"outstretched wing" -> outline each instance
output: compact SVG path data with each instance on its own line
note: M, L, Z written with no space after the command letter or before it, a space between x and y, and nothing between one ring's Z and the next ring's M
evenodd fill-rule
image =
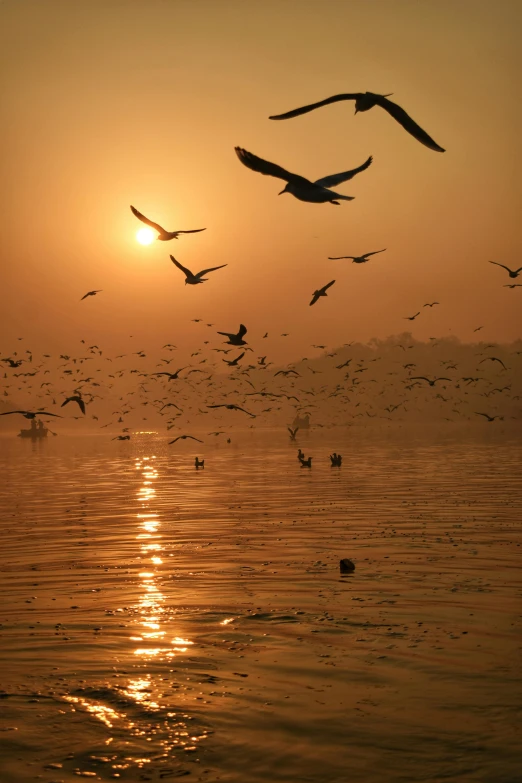
M158 224L154 222L147 218L141 213L133 206L131 204L130 208L134 215L141 221L161 233L166 233L164 229Z
M190 230L176 231L177 234L186 233L195 233L200 232L206 230L206 228L201 228L203 229Z
M387 249L381 249L383 250L369 252L364 254L364 257L369 257L375 254L377 254L381 252L383 252Z
M37 415L44 416L52 416L62 418L62 416L54 413L42 411L38 411L37 414Z
M171 260L175 265L177 268L184 272L184 274L188 277L194 277L193 273L187 268L186 268L171 255L170 256Z
M445 152L445 150L441 147L412 119L402 107L383 96L374 95L375 104L380 106L384 109L408 132L422 144L435 151Z
M335 283L335 280L332 280L332 281L325 285L322 290L325 292Z
M309 112L326 105L337 102L347 100L356 100L362 93L355 93L353 94L339 94L323 100L319 102L307 105L290 111L283 114L270 116L269 119L274 120L283 120L292 118Z
M209 268L201 271L197 273L197 277L201 277L206 274L224 267L228 265L226 263L225 265L221 265L213 268Z
M275 164L265 160L239 147L235 147L236 154L241 162L247 167L256 172L275 177L294 184L310 184L309 180L298 175L294 174Z
M360 166L354 169L344 172L327 176L315 181L316 185L329 188L338 185L343 182L351 179L359 173L367 169L371 164L373 159L370 155L367 160Z
M352 260L356 257L350 256L345 256L341 257L328 257L329 260L335 260L350 259Z
M500 262L489 261L489 263L496 265L505 269L506 271L511 272L510 268L509 268L503 264L499 263ZM520 271L519 269L518 271Z
M239 329L238 333L238 337L242 339L247 332L247 327L242 324L241 323Z
M16 411L11 411L0 413L0 416L7 415L16 414L20 414L24 415L28 412L26 411L14 410Z

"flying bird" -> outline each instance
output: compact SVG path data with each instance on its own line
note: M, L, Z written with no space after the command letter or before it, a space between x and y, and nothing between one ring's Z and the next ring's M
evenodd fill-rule
M247 343L242 339L247 332L247 328L241 323L237 334L230 333L226 333L218 331L217 333L229 338L226 343L231 345L238 346L246 345Z
M222 361L226 363L230 366L237 366L239 361L244 357L245 353L246 352L243 352L233 360L229 360L223 359Z
M431 308L432 307L435 305L439 305L440 303L436 301L433 302L424 304L423 307L425 307L427 306Z
M86 293L80 300L81 301L82 301L88 297L90 296L94 296L98 293L102 291L101 289L99 290L93 290Z
M18 414L23 415L26 419L30 420L34 419L38 416L52 416L62 418L60 415L49 412L42 411L42 410L34 412L18 410L14 410L16 411L11 411L0 413L1 416L5 415Z
M181 230L170 232L165 230L163 227L147 218L134 207L131 205L131 210L138 219L158 232L157 240L166 241L178 238L179 234L186 233L198 233L207 229L186 230L182 231Z
M353 197L343 195L328 189L350 179L370 166L372 159L371 155L359 168L348 171L324 177L313 182L299 175L294 174L275 164L262 159L240 147L235 147L236 154L241 162L247 167L254 171L281 179L287 183L279 195L286 192L290 193L299 200L314 203L330 203L339 205L337 199L344 200L353 200Z
M169 377L169 381L171 380L178 379L179 374L182 370L187 369L188 365L175 371L174 373L164 372L153 373L152 375L159 376L167 376Z
M338 94L319 102L301 107L283 114L270 116L269 119L276 120L289 119L309 112L326 105L341 101L350 100L355 100L355 113L368 111L375 106L379 106L389 113L403 128L422 144L435 151L444 152L445 150L436 143L406 112L401 106L387 99L391 94L383 95L367 92L361 93Z
M504 416L491 416L485 413L475 412L477 416L478 415L482 416L486 418L488 422L492 422L496 419L503 420Z
M506 371L507 369L507 368L505 364L504 364L502 360L496 357L486 357L479 362L479 364L489 360L490 361L495 361L501 364Z
M439 381L446 381L451 382L451 379L450 379L446 377L438 377L431 380L428 378L424 376L411 376L407 379L410 380L424 380L428 382L431 387L435 386L436 382Z
M234 404L213 404L211 405L207 405L208 408L225 408L229 410L237 410L245 413L254 418L257 416L251 413L239 406Z
M168 443L168 445L170 445L176 442L181 439L185 440L186 439L192 439L201 443L203 443L203 441L193 436L189 435L180 435L173 440Z
M366 263L369 259L369 257L375 254L380 253L385 251L387 249L381 249L383 250L370 252L357 257L352 256L334 257L329 257L328 256L329 260L334 260L351 259L353 263Z
M74 395L69 397L62 403L61 408L71 402L76 402L78 405L83 415L85 415L86 410L84 401L80 395Z
M327 284L320 289L314 291L313 297L310 303L310 307L317 302L319 298L323 296L327 296L326 291L336 282L333 280Z
M404 320L408 320L413 321L419 314L420 316L420 310L419 312L412 316L406 317L404 317Z
M512 270L508 267L504 265L497 262L491 261L488 262L503 268L504 269L508 272L509 276L509 277L513 279L518 277L518 276L522 271L522 267L519 268L515 270Z
M507 287L511 289L513 289L517 287L522 287L522 284L507 284L502 287Z
M213 268L208 268L201 271L196 274L192 273L189 269L183 266L170 254L170 258L177 268L184 272L186 278L185 280L185 284L195 285L206 281L204 275L221 268L227 266L227 264L218 266Z

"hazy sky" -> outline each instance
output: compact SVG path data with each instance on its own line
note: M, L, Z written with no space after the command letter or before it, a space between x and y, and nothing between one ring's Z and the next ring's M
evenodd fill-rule
M487 259L521 267L522 135L520 35L522 4L516 0L200 0L1 0L0 41L2 107L2 346L23 335L33 350L63 350L83 337L115 351L133 334L143 348L195 338L190 318L201 318L229 332L246 323L252 345L269 330L271 359L293 359L315 341L332 345L411 330L417 339L453 334L463 339L513 340L521 335L522 289L504 289L508 274ZM357 198L340 206L308 204L278 193L284 184L244 168L233 153L235 144L312 179L360 165L371 154L374 165L338 190ZM342 91L389 92L446 151L443 155L420 145L379 108L354 116L353 103L340 103L286 122L270 122L267 117ZM140 224L130 212L129 203L172 230L208 227L205 232L142 247L134 239ZM185 286L168 253L193 270L228 263L201 286ZM328 255L358 254L387 247L366 266L327 260ZM312 291L336 278L328 297L309 307ZM411 323L402 319L436 298L441 303ZM81 303L80 296L94 287L104 292Z

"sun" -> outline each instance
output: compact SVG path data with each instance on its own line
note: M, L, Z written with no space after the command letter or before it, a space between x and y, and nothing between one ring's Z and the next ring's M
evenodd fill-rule
M136 234L136 238L139 243L143 245L147 245L151 244L154 240L156 236L155 232L150 228L142 227L144 228L139 229Z

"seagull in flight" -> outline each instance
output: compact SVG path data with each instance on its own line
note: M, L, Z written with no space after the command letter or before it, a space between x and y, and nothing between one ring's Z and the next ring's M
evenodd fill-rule
M413 321L419 314L420 316L420 310L419 312L412 316L406 317L404 317L404 320L408 320Z
M486 357L479 362L479 364L484 362L487 361L495 361L501 364L506 371L507 369L507 368L505 364L504 364L502 360L496 357Z
M82 301L88 297L90 296L94 296L98 293L102 291L101 289L99 290L93 290L86 293L80 300L81 301Z
M478 415L485 417L488 421L488 422L492 422L496 419L503 420L504 416L491 416L485 413L475 412L477 416Z
M522 287L522 284L507 284L502 287L507 287L511 289L513 289L517 287Z
M519 268L515 270L512 270L508 267L504 265L497 262L491 261L488 262L503 268L504 269L508 272L510 278L514 279L518 277L518 276L522 271L522 267Z
M153 375L158 376L167 376L169 377L169 381L171 380L178 379L179 374L182 370L187 369L188 365L175 371L174 373L164 372L153 373Z
M163 227L147 218L134 207L131 205L131 210L138 219L158 232L158 240L166 241L178 238L179 234L188 233L197 233L206 230L205 228L201 229L168 232Z
M126 441L130 440L131 436L129 435L119 435L111 439L112 440Z
M275 164L262 159L242 148L235 147L236 154L241 162L247 167L254 171L281 179L287 183L279 195L286 192L291 194L299 200L312 203L331 203L339 206L339 200L353 200L354 197L346 196L335 192L329 188L338 185L352 178L360 172L368 168L372 162L371 156L358 168L321 178L313 182L299 175L294 174Z
M310 307L317 302L319 298L323 296L327 296L326 291L336 282L333 280L327 284L320 289L314 291L312 300L310 302Z
M242 339L247 332L247 328L241 323L237 334L230 333L226 333L218 331L217 333L229 338L226 343L231 345L238 346L246 345L247 343Z
M170 445L176 442L181 439L185 440L188 439L192 439L201 443L203 443L203 441L193 436L184 434L186 435L181 435L177 437L173 440L168 443L168 445Z
M309 112L326 105L341 101L350 100L355 100L355 113L368 111L375 106L380 106L409 133L422 144L435 151L444 152L445 150L436 143L407 113L401 106L387 99L391 94L383 95L366 92L359 93L338 94L319 102L307 105L283 114L270 116L269 119L276 120L289 119Z
M422 306L424 307L428 307L427 306L431 308L435 305L439 305L440 303L436 301L430 303L426 303Z
M192 273L189 269L183 266L170 254L170 258L177 268L184 272L186 278L185 281L185 285L187 284L194 285L205 282L207 280L203 276L208 273L227 266L227 264L218 266L213 268L208 268L201 271L196 274Z
M239 406L234 404L214 404L212 405L207 405L208 408L225 408L229 410L235 410L242 411L255 419L256 415L251 413Z
M334 257L329 257L328 256L329 260L334 260L351 259L353 263L366 263L369 259L369 257L375 254L380 253L385 251L387 249L382 249L382 250L370 252L357 257L352 256Z
M34 412L18 410L14 410L16 411L11 411L0 413L1 416L5 415L18 414L23 415L26 419L30 420L34 419L38 416L52 416L62 418L60 415L49 412L42 411L42 410Z
M63 407L67 404L71 402L76 402L78 405L82 413L84 416L86 412L84 400L82 399L80 395L72 395L74 396L67 397L65 401L62 403L61 407Z
M437 381L447 381L451 382L451 379L450 379L446 377L438 377L431 380L428 378L424 376L411 376L407 379L410 380L423 380L427 381L430 386L434 387Z

